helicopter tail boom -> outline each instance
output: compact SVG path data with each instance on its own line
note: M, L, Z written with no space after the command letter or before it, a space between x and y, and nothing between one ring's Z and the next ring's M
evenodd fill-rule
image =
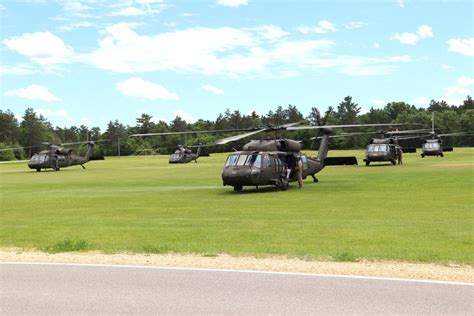
M329 142L330 136L332 132L332 129L328 128L323 128L322 131L323 135L316 159L320 161L322 163L324 163L325 158L326 159L329 148Z

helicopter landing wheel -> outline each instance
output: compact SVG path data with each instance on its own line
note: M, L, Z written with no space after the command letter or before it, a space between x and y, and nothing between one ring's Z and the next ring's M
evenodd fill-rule
M238 185L234 186L234 191L240 192L241 190L242 192L243 187L241 185Z
M424 158L426 156L423 154L421 154L421 157Z
M391 165L396 165L396 160L392 159L394 160L391 160L389 161L393 164Z
M36 171L39 172L42 170L40 168L36 168Z
M311 175L313 179L314 180L312 181L316 183L320 181L313 175Z
M444 157L443 153L441 153L440 156L443 157Z
M365 164L367 166L371 165L370 164L370 161L366 161Z
M287 180L282 180L280 185L280 189L284 191L285 191L289 188L289 184Z

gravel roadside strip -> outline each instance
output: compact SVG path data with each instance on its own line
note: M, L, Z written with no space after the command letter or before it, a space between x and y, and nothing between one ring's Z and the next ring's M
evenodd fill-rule
M76 263L83 264L129 265L146 266L192 268L227 269L281 272L306 273L363 276L402 278L427 280L450 281L474 283L474 270L473 266L453 264L447 265L413 263L390 261L333 262L310 261L292 258L276 257L257 258L253 257L234 257L224 254L220 254L216 256L209 256L194 254L136 254L128 253L106 254L98 252L77 252L52 254L36 251L27 251L19 249L1 249L0 254L0 262Z

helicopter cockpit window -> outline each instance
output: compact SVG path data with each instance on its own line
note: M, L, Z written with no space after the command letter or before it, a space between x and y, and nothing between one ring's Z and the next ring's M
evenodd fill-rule
M370 152L387 152L388 150L388 146L385 144L372 144L368 146L367 151Z
M225 166L231 166L235 165L239 156L240 155L234 154L230 154L232 155L229 155L226 161Z
M48 156L46 155L40 155L36 154L32 156L31 161L37 163L42 163L48 160Z
M261 168L261 162L262 158L260 154L254 154L252 155L248 155L248 157L245 162L245 165L253 166L256 167Z
M437 143L426 143L422 146L426 149L439 149L439 144Z
M238 159L236 164L239 166L242 166L247 164L247 160L250 160L250 155L240 155Z

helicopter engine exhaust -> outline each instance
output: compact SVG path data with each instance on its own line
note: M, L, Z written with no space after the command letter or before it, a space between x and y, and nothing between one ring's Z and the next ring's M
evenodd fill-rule
M299 152L301 149L302 148L300 142L294 140L288 139L279 139L277 142L277 147L279 151L292 152Z

